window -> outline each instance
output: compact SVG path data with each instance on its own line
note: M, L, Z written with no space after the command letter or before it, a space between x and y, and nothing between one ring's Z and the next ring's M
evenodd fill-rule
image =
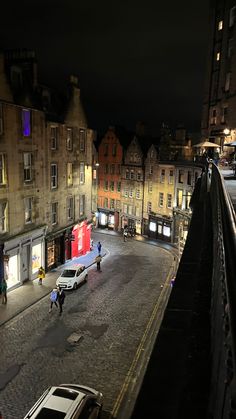
M139 170L137 173L137 180L140 181L142 180L142 174Z
M69 187L73 185L73 164L69 162L68 164L67 162L67 186Z
M128 206L129 205L125 204L123 206L123 211L126 215L128 212Z
M135 175L133 168L130 172L130 179L133 180L134 180L135 176Z
M113 164L111 164L110 168L110 172L111 174L115 174L115 165Z
M150 213L151 213L152 209L152 202L149 201L147 205L147 212Z
M72 128L67 128L66 133L66 149L70 151L73 149L73 132Z
M50 134L51 144L51 150L55 150L57 149L58 135L58 127L51 126Z
M73 196L69 196L67 199L67 219L69 220L73 220L74 216L74 200Z
M80 162L80 184L84 184L85 182L85 167L84 162Z
M152 193L153 188L152 181L149 181L148 184L148 192L151 193Z
M58 204L59 203L55 202L53 204L52 202L51 209L51 219L52 225L54 225L58 223Z
M233 54L233 47L234 39L232 38L231 37L228 41L228 47L227 54L228 58L231 58Z
M133 189L130 189L129 193L129 197L132 198L133 198L134 194L134 193Z
M178 181L179 183L183 183L184 181L184 171L183 170L179 170L179 174Z
M135 207L135 216L138 217L140 216L140 208L139 207Z
M229 27L232 27L234 25L236 16L236 6L235 6L230 9L229 20Z
M177 191L177 207L182 209L183 195L183 191L179 189Z
M85 195L80 195L79 198L79 216L83 216L85 213Z
M108 156L108 144L104 144L104 156Z
M5 202L0 202L0 233L3 233L7 231L7 203Z
M4 154L0 154L0 185L2 185L6 184L6 166L5 162L6 160L6 156Z
M3 133L3 106L0 102L0 135L4 134Z
M110 199L110 209L114 209L115 207L115 200L114 199Z
M164 195L161 191L159 194L159 207L163 207L164 201Z
M191 193L189 192L187 192L186 197L186 209L189 209L190 199L191 201Z
M216 109L212 109L211 117L210 120L210 124L212 125L216 125L217 120L217 116Z
M79 132L79 148L81 152L85 151L85 147L86 135L86 130L84 129L80 129Z
M104 198L104 208L108 208L108 198Z
M110 184L110 191L114 191L114 181L111 181Z
M121 204L120 200L116 200L116 209L119 210L120 208L120 204Z
M125 177L126 179L130 179L130 173L128 169L126 169Z
M117 150L117 145L115 144L113 144L112 149L112 156L116 156Z
M121 166L119 163L117 166L117 174L119 174L120 176L121 172Z
M223 20L219 20L221 21L218 21L218 31L221 31L223 28Z
M53 164L55 163L51 164L51 189L53 189L57 188L58 184L57 185L58 177L57 168L57 164Z
M223 124L227 122L228 107L226 106L225 105L222 109L221 123Z
M174 173L173 170L170 170L169 173L169 184L173 184L173 177Z
M124 192L124 196L127 197L128 197L128 189L129 188L125 187Z
M28 197L24 199L25 211L25 224L32 223L32 211L33 203L33 199L32 197Z
M121 190L121 182L117 182L117 192L120 192Z
M30 153L24 153L23 156L24 163L23 161L24 167L24 182L27 182L32 181L32 154Z
M27 109L22 109L22 133L24 137L29 137L31 134L31 111Z
M104 181L104 190L107 191L108 191L108 181Z
M136 199L140 199L140 189L136 189Z
M219 50L216 54L216 61L220 61L220 53Z
M107 163L104 168L104 174L108 174L109 172L109 166Z
M131 215L133 214L133 208L130 204L128 207L128 214Z
M231 73L230 72L226 74L225 85L225 90L226 92L230 90Z
M161 172L160 179L160 183L164 183L165 181L165 169L162 169Z
M172 194L167 194L167 208L172 208Z
M153 167L154 166L150 165L149 170L149 174L153 174Z
M191 171L188 171L187 176L187 183L188 185L192 185L192 175Z

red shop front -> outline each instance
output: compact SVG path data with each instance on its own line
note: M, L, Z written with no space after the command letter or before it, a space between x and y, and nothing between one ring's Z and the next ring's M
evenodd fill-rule
M71 243L71 257L77 257L85 254L90 251L91 228L91 224L88 225L87 222L83 221L73 227L72 232L73 241Z

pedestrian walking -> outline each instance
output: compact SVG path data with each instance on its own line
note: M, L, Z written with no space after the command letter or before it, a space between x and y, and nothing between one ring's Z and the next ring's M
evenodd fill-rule
M45 277L45 271L43 267L41 265L38 271L38 284L41 285L42 285L42 281Z
M50 301L51 301L50 305L49 314L52 310L53 304L55 304L58 309L57 301L58 299L58 292L57 288L55 288L51 291L50 296Z
M6 278L2 279L1 286L2 302L2 304L6 304L7 302L7 283L5 279Z
M100 240L97 245L98 253L98 255L101 255L101 250L102 246Z
M128 234L128 232L126 228L125 228L123 232L124 243L125 242L126 242Z
M61 315L63 310L62 311L62 307L64 303L65 298L65 294L64 290L60 287L59 286L57 290L58 292L58 301L60 310L59 315Z
M95 261L97 265L97 271L100 271L101 270L101 266L100 266L102 258L101 255L98 255L95 259Z

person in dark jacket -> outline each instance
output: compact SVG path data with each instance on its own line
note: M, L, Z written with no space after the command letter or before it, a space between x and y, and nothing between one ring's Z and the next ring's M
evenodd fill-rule
M58 288L58 301L60 310L59 315L61 315L63 310L62 311L62 307L64 303L65 297L65 293L63 289L59 287Z
M2 304L6 304L7 302L7 283L5 279L4 278L0 284L1 288L2 300Z

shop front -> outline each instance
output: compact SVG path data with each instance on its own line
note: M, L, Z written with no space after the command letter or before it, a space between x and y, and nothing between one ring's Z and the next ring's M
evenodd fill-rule
M113 230L118 230L119 224L119 212L100 208L97 213L97 226L101 228L107 228Z
M172 228L172 220L161 217L158 217L150 216L148 222L148 224L147 233L150 238L159 239L164 241L171 242Z
M15 237L4 242L4 275L7 281L9 289L17 285L23 284L26 281L35 279L37 276L38 268L45 265L44 254L45 227L43 228L34 230L19 236Z
M78 257L85 254L90 251L91 233L91 231L92 225L87 222L88 221L84 221L74 226L72 230L71 249L71 258Z

